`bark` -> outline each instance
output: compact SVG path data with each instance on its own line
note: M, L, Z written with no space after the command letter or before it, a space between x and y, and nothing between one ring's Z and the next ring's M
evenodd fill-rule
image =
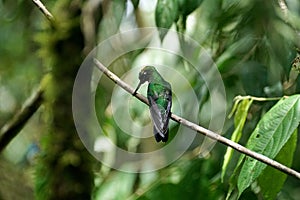
M62 0L57 2L52 13L55 18L55 24L50 26L43 34L39 36L41 45L41 54L46 65L51 65L50 74L46 83L45 96L45 102L46 118L48 125L46 132L42 140L42 151L36 171L36 199L91 199L91 194L93 186L93 180L92 159L79 138L74 125L72 113L72 92L74 80L78 69L83 59L84 38L80 28L80 21L82 5L81 1ZM83 88L87 91L89 88ZM88 84L82 85L86 87Z

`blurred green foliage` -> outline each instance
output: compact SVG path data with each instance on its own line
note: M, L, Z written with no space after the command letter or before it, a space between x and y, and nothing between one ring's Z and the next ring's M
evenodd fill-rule
M292 69L292 65L297 55L297 48L300 48L300 2L296 0L226 0L202 1L178 0L136 1L106 0L97 2L102 6L92 12L91 16L101 13L101 18L95 21L96 39L100 42L119 32L137 28L155 26L177 30L194 39L204 48L214 60L220 72L225 85L227 102L218 102L227 105L227 113L229 113L235 95L252 95L262 97L275 97L300 93L300 81L297 71ZM221 169L226 147L218 143L206 158L198 158L194 151L204 138L198 135L191 147L179 160L160 170L143 174L133 174L117 171L101 165L95 167L95 187L92 195L94 199L225 199L229 188L229 178L233 173L240 153L234 152L223 181L221 183ZM43 56L49 56L49 61L42 60L37 56L38 46L33 35L38 32L49 31L44 29L44 17L31 1L0 1L0 128L21 107L24 101L39 83L45 73L53 69L53 59L47 51L53 51L54 46L44 46ZM115 73L121 77L131 70L150 60L165 60L169 66L181 72L192 86L200 103L197 123L207 127L209 123L219 113L210 113L210 95L203 79L192 72L192 67L181 59L141 49L121 56L109 66ZM8 147L1 157L0 166L7 173L0 176L11 176L15 182L16 171L4 168L21 169L28 184L18 184L27 192L31 193L33 189L32 169L36 166L36 162L22 162L31 143L40 143L41 134L48 128L40 114L45 112L43 107ZM141 140L133 138L120 128L112 116L111 97L115 89L115 84L106 78L102 78L95 92L95 105L98 119L106 134L121 148L135 152L152 150L158 148L153 139ZM254 102L249 108L240 143L245 144L259 121L276 102ZM299 180L289 176L283 186L278 189L277 199L295 199L299 197ZM134 106L130 108L131 117L138 123L143 124L150 122L147 106L134 102ZM262 199L269 188L259 188L255 181L241 196L241 199ZM0 190L0 199L10 195L17 188L6 184L11 181L0 177L0 187L9 189ZM229 138L234 131L234 121L227 118L222 133ZM175 99L172 111L176 114L189 109L190 97L186 94L183 107L177 108ZM65 68L54 68L56 76L64 79ZM292 167L300 172L299 156L294 156ZM178 125L170 123L171 136L178 132ZM168 32L163 32L160 37L162 44L168 39ZM55 17L58 21L68 14L66 9L66 13L55 13ZM60 52L61 48L56 46L58 53L73 61L67 52ZM179 50L186 51L183 46L185 38L179 38ZM55 1L47 1L46 5L52 12ZM295 155L299 154L300 146L298 139ZM279 156L283 159L288 151L283 150ZM136 73L136 83L132 83L133 88L139 79ZM29 200L33 195L23 196ZM59 40L64 41L68 36L64 36ZM279 2L285 2L280 8ZM233 192L233 199L238 194ZM173 88L181 86L173 84Z
M40 61L36 57L35 53L37 46L33 41L32 34L34 34L37 29L37 23L40 18L34 10L34 6L30 2L24 1L13 2L1 1L0 6L0 24L1 22L0 31L0 53L1 57L0 72L0 127L12 116L15 111L19 109L24 101L33 90L39 82L43 71L43 68L39 65Z

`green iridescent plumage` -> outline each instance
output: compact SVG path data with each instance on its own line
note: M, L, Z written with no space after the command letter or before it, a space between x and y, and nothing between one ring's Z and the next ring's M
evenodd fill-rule
M172 97L171 85L163 79L156 69L152 66L145 66L139 74L140 83L134 92L134 96L141 85L147 81L149 82L147 92L147 96L149 103L151 117L154 125L153 129L155 138L157 142L161 141L166 142L168 139L169 130L168 127L170 115L171 115Z

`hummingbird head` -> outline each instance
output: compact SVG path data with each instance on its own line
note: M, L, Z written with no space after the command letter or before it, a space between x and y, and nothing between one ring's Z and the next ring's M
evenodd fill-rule
M150 81L151 80L153 76L153 72L157 71L156 70L153 66L146 66L140 71L139 75L139 79L140 81L136 89L133 94L134 95L135 95L140 86L147 81Z
M142 84L147 81L150 81L151 77L152 79L153 73L155 70L156 69L152 66L145 66L141 71L139 74L140 85L141 84Z

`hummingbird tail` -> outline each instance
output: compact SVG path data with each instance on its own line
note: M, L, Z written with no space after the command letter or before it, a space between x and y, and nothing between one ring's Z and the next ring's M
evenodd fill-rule
M167 130L163 135L165 136L163 137L160 133L156 132L154 134L156 141L157 142L161 142L159 141L166 142L167 142L169 133L169 129L167 129ZM154 129L155 131L155 126Z

